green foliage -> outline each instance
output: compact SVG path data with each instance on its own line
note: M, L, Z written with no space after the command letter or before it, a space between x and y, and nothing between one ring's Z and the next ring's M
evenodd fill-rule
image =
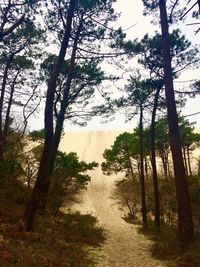
M82 62L78 65L77 63L73 72L73 78L74 82L78 88L78 83L80 88L84 84L90 86L99 84L104 77L104 73L98 65L98 60L93 60L89 62ZM48 83L49 78L54 66L57 56L53 54L49 54L47 58L45 59L41 65L41 69L43 72L43 79ZM59 87L60 85L63 91L65 86L68 75L70 62L68 61L70 60L65 60L62 66L62 67L61 71L59 75L58 81Z
M200 138L200 134L198 133L194 133L194 128L195 130L194 124L196 123L190 123L187 119L181 118L179 118L179 128L182 142L183 146L186 146L190 148L190 150L194 150L198 145L199 147Z
M106 149L103 154L104 159L105 158L106 162L103 162L101 165L103 171L106 175L110 175L113 173L126 172L124 173L128 176L131 172L131 168L135 168L131 165L133 164L132 160L134 159L137 161L139 157L139 149L138 136L135 134L125 132L125 133L119 135L116 139L111 149Z
M34 141L38 141L43 142L45 137L45 130L43 129L39 130L35 130L29 133L29 137Z
M173 1L165 1L166 3L167 11L168 15L168 19L169 23L178 22L185 11L188 4L188 1L186 0L180 2L175 0L171 0ZM149 15L153 15L154 19L152 21L153 24L158 24L160 23L159 18L159 5L160 1L158 0L143 0L144 9L143 13L145 16Z
M149 105L149 100L151 97L155 89L155 87L153 84L151 79L142 79L142 78L139 72L136 72L138 73L134 76L131 75L129 79L128 80L128 84L126 85L125 86L123 90L123 94L126 93L125 96L119 98L115 100L113 100L114 104L117 109L126 109L126 114L127 120L131 120L133 117L139 113L144 111L150 104Z
M57 155L55 163L54 170L52 174L52 181L50 189L50 205L53 209L56 214L64 201L70 201L74 200L74 196L81 190L85 189L91 178L86 172L92 170L99 165L95 162L87 163L83 161L79 161L77 154L73 152L67 154L59 151Z
M124 43L124 49L130 54L139 54L138 59L138 63L142 64L143 66L153 74L158 77L163 77L163 59L160 55L164 54L163 53L162 39L160 33L156 33L152 38L149 34L145 34L141 40L136 39L131 42L129 41ZM199 57L198 54L198 50L196 47L192 46L190 41L186 39L185 35L182 35L180 30L178 29L172 31L169 35L170 43L170 48L172 60L173 75L177 78L182 70L185 66L189 67L191 64L194 68Z

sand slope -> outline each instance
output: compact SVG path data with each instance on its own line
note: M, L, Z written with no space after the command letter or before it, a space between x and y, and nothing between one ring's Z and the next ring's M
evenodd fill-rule
M164 264L152 258L149 249L151 242L144 237L145 236L137 234L137 227L126 223L122 218L123 214L114 203L111 197L111 192L114 185L115 176L109 177L103 175L99 167L95 171L91 172L92 180L88 188L81 196L81 203L74 206L74 209L80 210L83 213L91 213L98 217L101 225L106 229L107 237L105 244L100 248L95 251L99 258L98 267L113 267L117 266L122 267L162 267ZM60 145L60 149L67 152L72 151L77 152L80 158L86 161L96 161L101 163L103 159L102 154L104 150L112 145L117 135L121 133L120 131L94 131L86 132L70 132L65 135Z

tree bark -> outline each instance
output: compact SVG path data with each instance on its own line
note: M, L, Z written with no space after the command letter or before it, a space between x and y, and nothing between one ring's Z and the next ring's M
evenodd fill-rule
M177 201L178 217L178 229L181 241L182 241L184 246L194 241L194 229L192 216L189 196L187 179L184 166L181 147L181 141L179 131L178 120L174 92L173 79L171 63L170 45L168 25L168 21L166 7L166 0L159 0L160 16L161 21L162 37L163 49L164 71L165 90L166 98L167 109L169 129L169 135L170 145L172 153L173 165L174 165L175 181Z
M140 175L141 189L142 207L142 217L143 227L146 228L148 227L147 217L146 200L145 184L144 167L144 152L143 135L143 108L141 103L140 108L140 122L139 127L140 151Z
M45 188L48 183L48 179L50 171L50 162L52 151L52 147L54 135L53 134L54 129L53 128L53 111L54 99L56 87L56 82L63 64L71 33L72 25L72 21L76 4L76 0L71 0L69 6L66 27L59 54L52 72L50 78L48 85L46 101L45 110L45 139L44 146L41 159L38 173L35 185L32 193L31 198L26 208L25 215L24 213L23 219L25 223L27 230L31 230L34 218L41 200L42 194L44 192Z

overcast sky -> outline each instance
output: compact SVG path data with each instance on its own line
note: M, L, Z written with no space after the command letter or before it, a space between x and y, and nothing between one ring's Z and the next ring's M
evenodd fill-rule
M159 30L159 28L154 25L150 24L151 18L143 17L143 7L142 0L117 0L117 3L115 3L114 7L116 11L121 13L120 18L116 24L116 29L119 25L124 29L126 29L133 25L135 25L126 31L127 39L132 39L139 38L139 39L143 37L145 33L153 34L155 30ZM130 122L125 124L125 119L124 115L117 114L115 120L106 124L102 124L102 119L96 118L89 122L87 126L80 129L89 130L93 129L104 130L127 129L133 128L138 124L136 119ZM188 101L188 102L183 110L183 114L191 114L199 111L200 101L200 97L196 98ZM184 25L180 26L186 37L193 41L194 43L198 43L199 36L194 34L194 28L187 26ZM199 78L199 71L189 70L191 71L184 72L179 79L181 81L187 81L188 79L192 79ZM31 129L35 129L43 128L43 120L41 115L31 121ZM200 115L188 117L191 121L197 121L197 126L200 127ZM79 127L66 123L65 130L79 130ZM127 81L122 81L124 82L120 82L120 87L124 83Z

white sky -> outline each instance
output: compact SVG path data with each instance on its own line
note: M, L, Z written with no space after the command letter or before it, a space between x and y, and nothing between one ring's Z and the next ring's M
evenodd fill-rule
M139 39L143 37L145 33L153 34L155 30L160 30L157 26L150 24L151 18L145 17L142 15L143 11L143 7L142 0L118 0L114 7L117 12L121 12L121 16L116 25L116 29L119 25L124 29L128 28L133 25L133 27L126 31L127 39L133 39L137 38ZM125 123L125 118L123 115L117 114L115 120L106 124L102 124L102 118L96 118L89 122L87 126L81 129L88 130L96 129L101 130L107 130L128 129L133 128L138 124L136 119L126 124ZM199 111L200 101L200 97L194 99L190 99L187 104L183 111L183 114L189 114L194 113ZM181 29L187 37L195 43L199 43L199 34L197 35L194 34L194 28L190 26L185 26L185 23L181 28ZM199 78L199 70L191 71L184 72L180 79L181 81L185 81L191 79ZM43 128L43 115L41 114L40 116L32 120L30 127L32 129L39 129ZM68 123L66 123L65 131L72 130L81 130L78 126L71 125ZM187 117L192 121L197 121L197 126L200 127L200 114L195 116ZM120 86L123 86L123 82L120 82Z

